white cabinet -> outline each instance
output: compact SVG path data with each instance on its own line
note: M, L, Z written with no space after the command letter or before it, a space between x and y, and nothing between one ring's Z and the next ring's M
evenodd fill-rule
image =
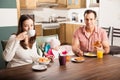
M99 4L100 0L86 0L86 6L87 8L92 7L99 7Z

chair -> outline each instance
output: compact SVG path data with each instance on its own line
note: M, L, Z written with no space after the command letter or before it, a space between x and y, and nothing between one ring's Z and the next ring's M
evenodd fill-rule
M101 27L106 30L108 38L109 38L111 27Z
M59 39L58 36L58 34L53 34L55 35L42 36L38 36L36 37L37 47L39 55L44 56L44 49L45 44L51 40L52 39ZM42 52L39 52L39 50L40 48ZM43 54L39 54L42 53L43 53Z
M112 27L112 31L111 40L111 45L113 45L114 38L120 38L120 28L116 28Z
M8 40L1 40L2 48L4 52L4 50ZM7 63L5 60L5 65L7 66L8 61Z
M120 38L120 28L118 28L112 27L111 40L110 53L110 54L115 55L116 54L120 54L120 46L116 46L113 44L114 38Z
M59 39L58 36L58 34L54 34L54 35L42 36L38 36L36 37L36 41L39 46L43 45L43 43L48 42L50 41L48 40L55 39Z
M4 52L5 47L7 43L7 40L1 40L2 48Z

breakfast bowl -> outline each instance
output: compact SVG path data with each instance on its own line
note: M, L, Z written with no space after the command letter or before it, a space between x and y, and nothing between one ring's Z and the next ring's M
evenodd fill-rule
M46 64L46 65L50 63L50 59L49 59L45 57L40 57L39 59L38 57L38 61L37 59L38 63L42 64Z

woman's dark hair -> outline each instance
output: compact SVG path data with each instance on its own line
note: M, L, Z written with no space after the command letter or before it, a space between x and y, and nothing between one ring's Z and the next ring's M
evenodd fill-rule
M86 10L84 13L84 17L86 13L87 14L93 13L96 19L97 15L96 12L93 10Z
M34 20L30 15L26 14L25 15L21 15L18 23L18 30L16 35L18 35L23 32L23 23L24 21L29 19L33 20L34 23ZM33 45L33 43L34 43L36 39L36 35L32 37L31 37L29 41L30 47L31 49ZM24 49L27 49L27 45L26 45L24 40L22 40L21 39L20 44ZM35 30L35 25L34 28ZM34 25L34 24L33 23L33 25Z

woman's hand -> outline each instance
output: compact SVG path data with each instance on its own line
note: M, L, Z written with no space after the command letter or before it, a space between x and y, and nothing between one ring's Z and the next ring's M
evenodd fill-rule
M16 39L19 40L23 40L27 37L28 37L26 30L25 32L23 32L16 36Z

